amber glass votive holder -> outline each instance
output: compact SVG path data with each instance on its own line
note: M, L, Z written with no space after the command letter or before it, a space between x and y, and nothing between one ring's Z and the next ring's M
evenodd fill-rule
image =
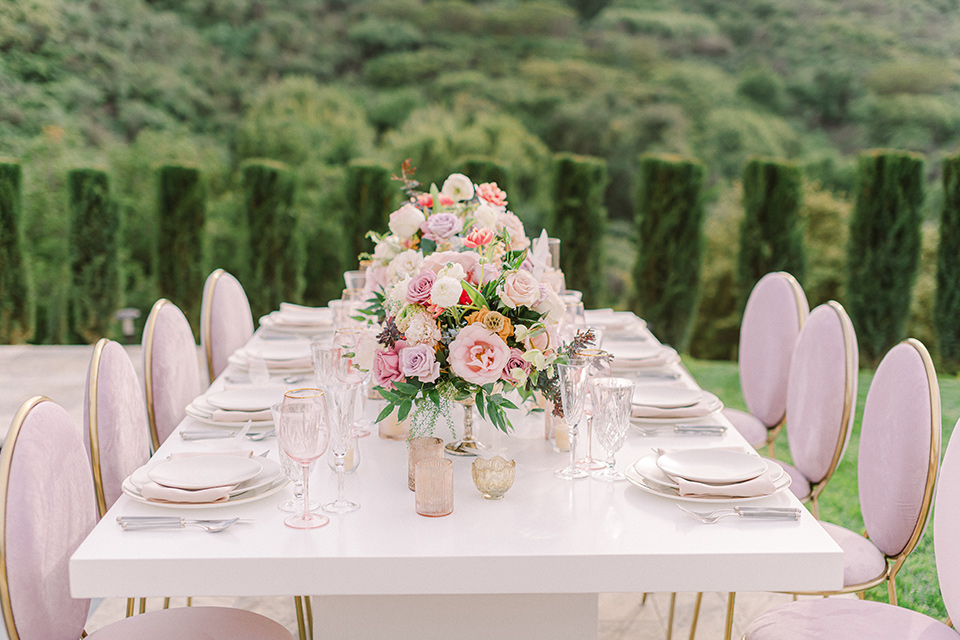
M453 510L453 476L452 461L446 458L427 458L419 461L416 466L416 491L415 496L416 512L421 515L429 517L437 517L449 515Z
M417 463L422 459L443 457L443 440L437 437L425 436L414 438L408 440L408 487L411 491L415 491L415 471Z

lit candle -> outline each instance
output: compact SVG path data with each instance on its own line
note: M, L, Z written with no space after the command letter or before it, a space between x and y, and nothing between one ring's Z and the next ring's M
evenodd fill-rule
M555 434L555 442L556 448L560 451L570 451L569 426L561 420L555 420L554 432Z

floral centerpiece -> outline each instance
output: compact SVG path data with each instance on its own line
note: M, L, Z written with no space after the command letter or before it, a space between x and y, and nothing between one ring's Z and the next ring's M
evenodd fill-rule
M407 162L401 176L409 201L390 215L389 234L373 237L377 245L367 272L368 287L374 290L375 300L368 311L382 317L382 327L372 365L374 382L387 404L377 420L382 420L395 411L401 421L414 410L412 435L429 432L442 416L452 430L451 402L474 402L479 412L505 433L512 428L504 409L518 408L506 395L513 390L525 401L535 389L546 386L560 347L556 328L565 307L549 279L556 271L547 266L545 241L534 252L518 217L507 209L507 194L494 183L475 184L463 174L452 174L439 190L434 184L428 193L420 191Z

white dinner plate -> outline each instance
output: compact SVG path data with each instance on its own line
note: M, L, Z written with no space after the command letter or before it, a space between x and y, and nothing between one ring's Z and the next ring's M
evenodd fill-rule
M661 469L657 465L657 459L660 455L656 453L652 453L640 458L632 467L637 474L650 483L673 489L679 489L678 483L671 478ZM768 460L764 460L767 467L765 473L769 475L770 480L776 484L785 472L781 466Z
M289 483L286 477L281 476L265 487L260 489L250 490L230 496L227 500L209 503L181 503L154 501L144 498L140 492L132 483L129 477L122 483L122 491L134 500L146 504L167 508L195 510L231 506L248 503L277 493Z
M791 483L791 477L784 472L774 483L775 489L773 493L766 495L746 497L712 497L680 496L677 489L655 483L640 475L632 465L624 471L625 479L635 486L648 493L670 499L679 501L699 503L724 504L737 504L759 500L775 495L787 489Z
M204 401L214 408L233 411L258 411L269 410L272 405L283 401L284 394L286 387L280 386L261 387L252 386L236 387L222 391L211 393L204 397Z
M287 361L307 359L311 359L310 342L304 339L291 339L289 340L258 340L237 350L237 354L246 359L258 358L269 361L283 362Z
M266 372L271 375L309 374L314 372L312 361L308 358L286 361L261 360L262 365L265 365ZM249 371L251 367L251 362L249 358L238 351L228 357L228 364L232 365L243 371Z
M666 355L667 347L653 341L649 341L629 340L630 341L604 341L604 349L613 354L615 361L618 360L631 363L653 359L661 359Z
M598 309L594 310L586 310L584 316L586 324L601 327L606 331L617 331L625 328L646 327L645 321L629 311L615 311L607 309Z
M151 481L167 487L189 490L235 485L253 478L261 472L262 466L258 459L227 455L220 456L214 455L173 459L159 463L148 470L147 475Z
M714 449L689 449L667 453L657 459L657 466L667 474L698 482L716 484L740 482L758 477L768 469L765 461L757 455L713 448Z
M715 414L723 409L723 403L712 393L701 390L702 396L701 402L691 407L684 407L673 409L664 409L640 406L632 407L632 411L643 412L649 415L631 416L631 421L639 426L670 424L683 424L697 421Z
M197 409L193 404L186 406L186 415L195 421L204 424L219 427L234 429L242 429L246 423L245 421L221 421L213 420L209 412L205 412ZM274 426L274 422L270 420L268 421L251 421L251 430L247 433L254 434Z
M666 409L672 409L693 407L703 400L703 392L699 389L674 386L658 385L636 385L631 404Z
M280 478L283 473L282 465L276 461L264 458L259 457L255 458L261 464L261 471L253 477L239 484L228 493L233 496L264 488L272 484ZM142 486L151 481L149 474L151 466L147 465L134 471L127 479L138 492Z

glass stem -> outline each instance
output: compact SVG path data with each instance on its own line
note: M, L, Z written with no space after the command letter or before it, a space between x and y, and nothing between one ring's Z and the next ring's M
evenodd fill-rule
M592 415L588 420L587 445L587 452L585 456L588 461L592 461L592 442L593 438L592 436L593 426L592 424L593 420Z
M608 473L612 474L615 473L615 454L612 452L608 452L608 454L606 462Z
M303 492L302 496L303 502L303 520L310 520L309 494L308 484L309 468L309 464L302 464L303 480Z
M345 471L345 454L337 454L335 457L336 472L337 476L338 492L337 503L341 503L343 500Z
M569 437L570 459L570 469L576 469L576 448L578 432L578 426L575 424L569 426Z

